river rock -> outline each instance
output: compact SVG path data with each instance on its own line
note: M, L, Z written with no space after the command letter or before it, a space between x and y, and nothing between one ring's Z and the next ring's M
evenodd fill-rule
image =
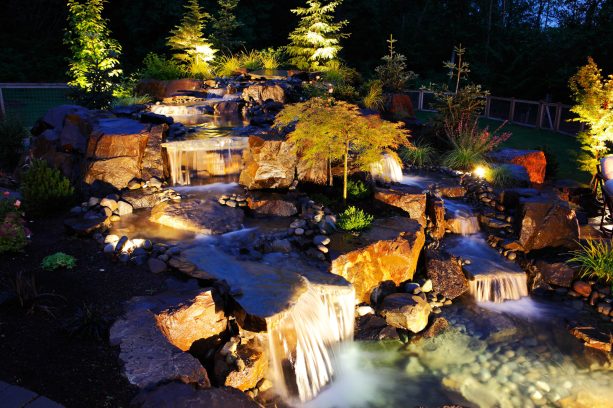
M236 352L236 359L242 361L241 367L224 372L227 366L226 362L219 359L215 361L215 370L217 375L218 365L222 368L219 373L223 378L217 381L223 385L235 388L244 391L255 388L258 383L263 379L267 372L268 368L268 360L261 346L257 344L254 338L243 344L238 345Z
M573 291L584 297L589 297L592 292L592 287L589 283L584 281L578 280L573 283L572 286Z
M512 164L522 166L527 171L529 179L531 183L541 184L544 183L546 174L546 166L547 164L545 155L542 151L534 150L503 149L490 154L490 157L494 162Z
M128 302L124 316L116 321L110 329L110 345L121 347L119 357L123 364L123 371L129 382L142 389L154 386L160 383L171 381L178 381L197 384L202 387L208 387L210 384L206 370L196 358L172 345L157 327L155 315L159 310L172 306L177 297L185 296L181 288L176 291L170 291L156 296L136 297ZM198 284L194 281L186 286L189 293L197 288Z
M520 208L519 212L521 221L520 223L519 242L526 252L551 247L575 247L579 236L579 225L575 213L567 202L544 197L520 199Z
M175 407L194 408L198 407L215 408L260 408L261 406L252 400L242 392L236 389L229 387L202 389L195 388L189 385L173 382L171 383L162 385L150 391L141 394L135 398L132 405L144 408L171 408Z
M155 318L158 326L171 344L184 351L188 351L195 341L206 342L213 345L219 343L221 334L226 330L228 321L223 311L223 306L220 300L215 298L213 289L207 287L193 297L189 296L177 304L156 314Z
M396 293L386 297L377 311L385 318L387 323L394 327L408 330L414 333L422 331L428 325L428 319L432 309L428 302L418 296L405 293Z
M206 199L204 200L196 199L194 200L184 200L177 202L164 202L157 205L151 210L150 220L156 223L168 226L174 228L206 235L212 235L221 234L241 229L244 216L243 210L238 209L234 209L221 205L215 199Z
M379 316L372 314L367 314L356 319L355 339L365 341L398 340L399 336L396 329L388 325L385 319Z
M351 248L343 247L338 250L334 247L335 239L330 244L330 252L332 259L331 272L343 277L353 284L358 301L369 302L371 291L383 281L390 280L397 285L405 281L411 280L415 271L421 250L425 242L425 237L423 228L418 221L402 217L393 217L386 219L379 219L374 222L369 230L361 235L358 242Z
M253 195L247 198L247 205L256 215L268 215L286 217L292 216L298 213L295 201L289 198L286 195L272 194L266 195Z
M268 100L273 100L274 102L285 103L286 99L285 91L280 85L276 84L272 85L264 84L257 84L246 87L243 91L242 96L243 100L249 102L253 102L260 104Z
M566 287L570 287L574 279L576 272L574 268L563 262L550 263L543 260L536 261L536 266L542 278L546 283L558 286Z
M267 189L278 188L282 189L290 187L294 181L297 161L295 149L289 142L282 140L266 140L258 136L249 136L249 146L243 153L244 168L241 172L239 179L240 184L251 190L260 189Z
M431 279L434 292L441 294L446 298L452 300L460 296L469 290L468 282L462 270L462 267L458 259L448 254L437 251L426 251L426 257L427 261L426 266L426 272L429 279Z
M421 191L421 189L409 186L401 185L394 185L393 187L387 188L375 188L374 196L376 200L383 202L387 204L401 209L408 214L410 218L417 220L423 225L425 225L426 203L426 194Z
M135 209L151 208L160 203L168 200L171 198L172 194L170 190L166 190L162 191L155 189L144 188L144 189L126 191L122 193L122 199L130 204Z
M122 216L128 215L133 213L133 209L132 205L124 201L120 201L118 202L117 203L117 215Z

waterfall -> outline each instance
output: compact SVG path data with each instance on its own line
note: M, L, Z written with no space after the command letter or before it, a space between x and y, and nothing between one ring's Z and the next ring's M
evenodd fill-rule
M517 300L528 295L527 282L527 275L524 273L499 273L493 274L476 275L474 280L470 281L470 292L478 302L489 302L500 303L506 300Z
M386 182L402 182L403 178L402 168L401 164L398 159L391 155L386 153L382 155L381 159L377 162L371 165L371 176L376 180Z
M480 230L478 219L474 214L471 207L469 205L448 199L444 200L445 209L454 215L446 220L447 228L453 233L460 234L464 236L472 235L478 233Z
M352 287L322 286L309 283L306 290L281 319L269 325L268 338L272 376L278 392L283 398L290 399L298 397L303 402L315 397L323 387L332 380L334 373L334 355L341 343L353 339L355 294Z
M217 138L171 142L163 144L166 149L171 180L173 185L190 185L192 176L201 177L238 175L242 169L242 151L247 145L247 139L234 137L221 137Z

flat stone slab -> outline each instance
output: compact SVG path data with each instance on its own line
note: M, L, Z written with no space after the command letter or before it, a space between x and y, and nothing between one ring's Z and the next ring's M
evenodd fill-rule
M241 209L231 208L220 204L213 199L195 200L182 200L178 202L163 202L158 204L152 209L150 219L153 222L175 228L206 235L213 235L222 234L240 229L242 225L244 217L244 213Z
M57 403L28 389L0 381L0 406L7 408L21 408L25 407L32 408L63 408L63 405Z

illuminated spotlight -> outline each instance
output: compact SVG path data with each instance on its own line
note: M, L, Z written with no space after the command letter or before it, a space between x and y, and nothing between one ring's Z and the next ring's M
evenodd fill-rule
M484 178L486 175L487 169L483 166L478 166L473 170L473 174L477 177L480 178Z

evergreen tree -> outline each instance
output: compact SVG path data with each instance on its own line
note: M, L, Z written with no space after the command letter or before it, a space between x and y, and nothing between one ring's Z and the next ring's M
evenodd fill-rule
M77 0L68 0L68 27L65 33L64 42L69 48L72 54L69 58L69 85L75 87L77 91L75 95L80 102L91 107L100 108L108 106L112 97L112 89L122 72L119 66L119 56L121 52L121 47L119 43L110 37L110 31L107 26L107 21L102 16L105 0L89 0L83 3Z
M362 115L358 106L346 102L316 97L304 102L286 106L277 116L274 124L276 128L284 128L294 124L294 130L288 134L288 140L296 146L302 160L309 164L314 164L323 158L328 161L330 185L332 180L331 171L332 162L343 160L343 199L347 199L348 164L350 155L355 165L364 170L369 170L370 166L380 161L382 153L387 153L397 158L396 154L392 149L396 149L401 145L410 146L407 139L408 133L400 123L395 123L383 120L377 115Z
M307 7L300 7L290 11L302 18L299 24L289 36L290 43L287 47L288 53L291 57L290 62L300 69L317 70L325 68L325 63L335 59L341 49L340 40L346 38L348 34L341 33L341 29L349 23L345 20L335 23L333 14L336 8L341 4L342 0L323 1L319 0L307 0Z
M198 0L189 0L185 5L186 11L179 25L174 28L170 33L167 44L174 52L173 57L195 75L201 75L206 76L210 74L209 62L213 60L216 51L207 40L204 35L205 22L210 16L200 8Z
M219 10L212 23L213 32L215 33L212 40L214 45L217 49L222 49L231 52L244 44L243 42L237 39L235 35L236 31L243 24L238 21L235 14L235 10L238 6L239 0L218 0Z

